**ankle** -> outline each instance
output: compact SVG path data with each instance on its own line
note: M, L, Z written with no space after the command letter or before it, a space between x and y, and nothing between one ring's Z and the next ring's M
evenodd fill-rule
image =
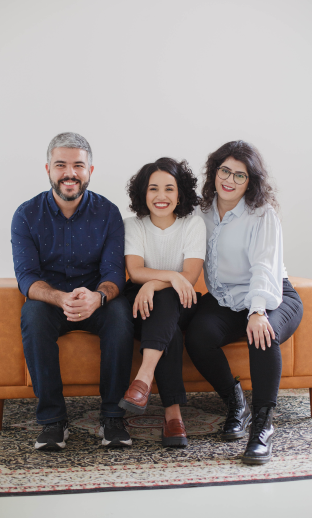
M149 388L153 380L154 374L155 373L146 372L140 369L138 372L138 373L135 378L135 380L139 380L147 384L147 385Z
M183 420L182 419L180 408L181 407L177 404L176 404L169 407L165 408L165 416L166 422L168 422L173 419Z

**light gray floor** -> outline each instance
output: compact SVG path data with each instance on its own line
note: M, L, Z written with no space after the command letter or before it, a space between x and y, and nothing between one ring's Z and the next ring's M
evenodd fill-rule
M77 494L73 495L32 496L20 497L0 497L0 518L61 518L65 517L76 518L110 517L127 518L194 518L203 518L207 516L215 518L241 518L245 516L252 518L292 518L296 517L305 518L312 518L312 480L301 481L212 487L160 490L147 490Z

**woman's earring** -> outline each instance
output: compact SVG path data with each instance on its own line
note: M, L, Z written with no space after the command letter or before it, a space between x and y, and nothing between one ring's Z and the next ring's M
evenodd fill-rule
M178 199L177 204L178 205L180 205L180 201Z

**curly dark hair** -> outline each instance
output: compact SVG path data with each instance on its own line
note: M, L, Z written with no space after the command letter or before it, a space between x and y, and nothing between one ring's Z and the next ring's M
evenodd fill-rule
M240 140L226 143L214 152L209 155L204 170L205 180L202 191L202 199L200 203L202 209L205 213L211 206L213 201L215 189L215 180L217 169L227 158L231 157L245 164L249 177L248 189L245 193L245 201L251 212L269 202L277 211L279 206L275 194L275 188L270 184L268 172L265 168L262 157L256 148L252 145L246 142Z
M195 190L197 185L197 179L192 172L186 160L179 162L171 158L163 157L152 163L144 165L135 175L131 177L127 185L127 191L131 201L129 207L140 218L150 214L149 210L146 203L146 194L150 176L157 171L164 171L172 175L176 180L178 189L179 203L173 211L179 219L192 213L195 207L199 205L200 199Z

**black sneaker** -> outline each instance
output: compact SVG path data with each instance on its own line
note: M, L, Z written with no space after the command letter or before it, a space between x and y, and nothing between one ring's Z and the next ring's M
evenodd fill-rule
M37 438L35 445L35 449L42 450L59 450L64 449L66 445L65 441L69 438L68 422L65 420L57 422L48 424L43 426L43 428L41 432Z
M100 420L100 425L99 436L103 438L102 443L103 446L117 447L126 446L132 446L132 441L128 432L125 427L125 420L121 417L107 417Z

